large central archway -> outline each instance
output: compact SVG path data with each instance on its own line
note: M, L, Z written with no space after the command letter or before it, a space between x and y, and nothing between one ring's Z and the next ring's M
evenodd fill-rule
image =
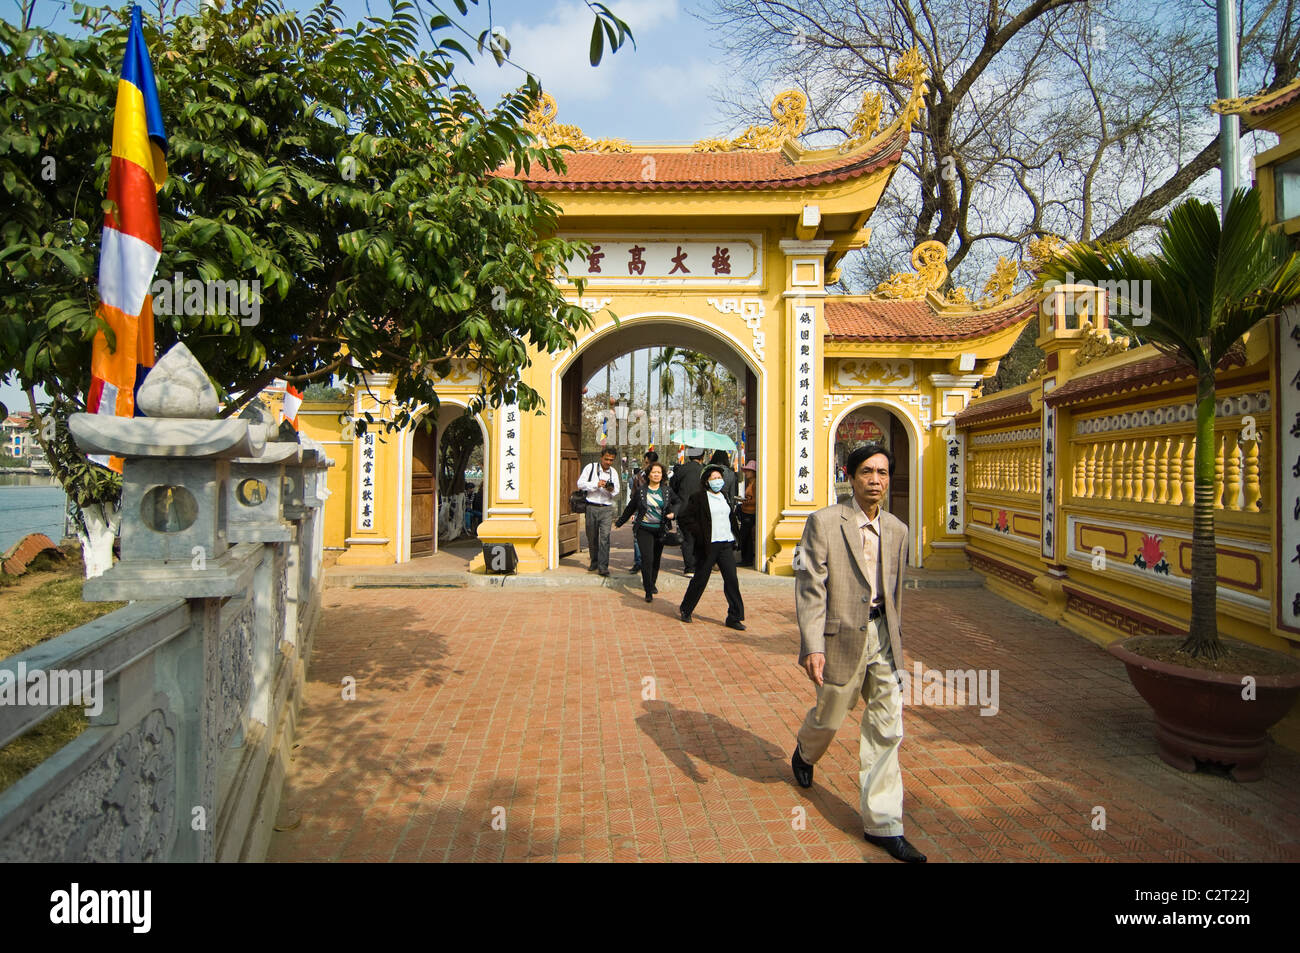
M621 316L617 324L608 319L553 367L548 406L558 410L551 415L551 455L549 479L551 507L547 548L547 565L551 570L559 566L561 521L570 514L568 499L575 486L578 471L573 422L576 411L580 428L580 394L583 382L592 370L631 352L650 347L674 347L711 356L747 385L747 423L752 457L756 454L764 471L773 472L767 461L773 444L766 413L769 383L764 365L749 355L740 341L706 320L688 314L660 311ZM761 493L756 516L756 567L764 566L769 522ZM667 430L660 437L667 446Z

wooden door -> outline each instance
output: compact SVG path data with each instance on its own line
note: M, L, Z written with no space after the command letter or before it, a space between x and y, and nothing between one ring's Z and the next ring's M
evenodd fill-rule
M579 515L572 512L568 499L574 490L581 468L580 456L582 415L581 386L584 377L581 360L564 375L561 391L560 458L557 511L559 515L557 529L558 555L562 557L579 551Z
M437 495L437 434L426 430L421 426L416 429L413 436L412 453L410 541L410 553L412 557L433 554L436 550Z
M895 470L890 482L889 512L905 523L909 523L910 483L910 444L907 429L898 418L890 415L890 448L895 460Z

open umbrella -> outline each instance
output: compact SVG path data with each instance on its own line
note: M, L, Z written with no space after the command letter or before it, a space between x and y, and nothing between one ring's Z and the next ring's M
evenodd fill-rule
M736 451L736 445L733 439L723 434L707 430L693 429L673 431L670 437L670 442L684 444L694 447L709 449L720 449L730 453Z

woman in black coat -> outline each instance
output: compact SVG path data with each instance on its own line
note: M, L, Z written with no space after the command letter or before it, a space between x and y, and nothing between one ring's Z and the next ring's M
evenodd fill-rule
M691 534L695 544L695 572L679 610L682 622L690 622L692 613L709 581L715 563L719 566L724 580L724 592L728 606L726 627L744 631L744 609L737 578L734 548L736 541L740 539L740 525L725 489L724 467L710 464L703 472L702 479L705 488L691 496L680 515L680 524Z
M652 602L658 576L667 521L675 517L680 500L666 481L666 470L660 462L653 462L645 469L645 481L637 481L627 506L614 525L621 528L635 513L634 531L641 555L641 570L646 602Z

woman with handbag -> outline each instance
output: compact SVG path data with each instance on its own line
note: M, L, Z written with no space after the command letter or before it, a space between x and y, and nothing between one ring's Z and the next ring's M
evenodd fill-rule
M664 465L653 461L646 470L644 482L638 481L631 495L628 505L615 523L615 527L622 527L635 513L634 532L641 551L641 570L646 603L652 602L656 587L667 524L675 515L679 499L666 482Z

